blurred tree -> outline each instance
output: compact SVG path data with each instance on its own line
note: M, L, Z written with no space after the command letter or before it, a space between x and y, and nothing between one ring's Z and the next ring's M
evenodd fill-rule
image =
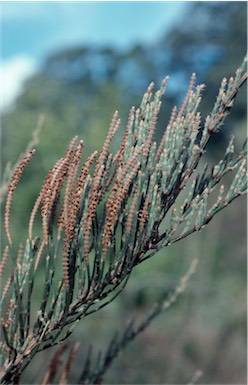
M159 84L165 73L170 74L171 78L167 94L170 100L166 107L168 117L170 107L179 102L186 89L190 76L193 71L197 73L198 82L207 82L209 98L203 101L203 115L211 108L223 73L229 76L237 67L245 54L246 48L246 2L231 2L227 4L220 2L197 2L191 4L187 12L177 24L156 43L150 46L144 46L138 45L125 52L117 52L110 48L84 47L67 48L48 57L39 73L27 81L23 93L18 99L14 109L3 117L3 143L9 147L7 138L15 137L15 143L11 139L12 151L3 151L3 161L19 153L15 145L21 146L23 136L27 142L27 135L33 128L32 116L36 116L43 111L47 117L47 126L51 120L55 136L58 129L64 140L68 140L73 134L80 132L87 141L91 132L105 130L104 135L113 112L118 108L121 114L125 117L131 105L139 103L138 97L152 80ZM239 106L234 112L229 124L238 119L243 119L246 111L246 105L245 98L241 98ZM163 119L162 129L164 126L164 116L162 111ZM17 119L18 125L22 129L17 129ZM59 142L56 148L60 150Z

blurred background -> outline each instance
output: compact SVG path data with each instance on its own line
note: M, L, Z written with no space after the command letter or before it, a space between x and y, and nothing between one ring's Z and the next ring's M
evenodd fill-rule
M211 111L222 78L231 76L241 63L246 52L247 2L182 2L1 2L2 12L1 167L3 171L8 161L14 163L31 138L41 113L45 118L36 155L25 174L15 196L12 211L12 232L16 242L25 242L29 214L45 175L64 151L72 137L77 135L85 141L85 156L102 145L113 113L118 110L122 120L121 134L124 130L131 105L138 107L147 85L153 80L158 87L165 74L171 76L158 124L157 139L162 135L173 106L182 102L192 71L197 73L197 83L206 83L201 109L203 118ZM153 304L174 288L193 257L200 257L200 263L187 291L173 307L161 316L125 350L108 372L105 383L148 384L184 384L189 382L198 368L204 372L198 383L207 384L246 384L246 201L243 196L217 216L203 233L195 234L171 248L167 248L135 270L124 293L107 308L81 322L71 340L81 342L81 349L71 377L71 384L78 378L89 344L96 350L107 345L114 331L121 331L132 317L142 319ZM238 151L246 134L246 91L244 86L222 131L211 142L206 159L211 163L219 160L229 140L231 133L235 134ZM49 361L52 351L47 351L36 358L23 377L23 383L37 383Z

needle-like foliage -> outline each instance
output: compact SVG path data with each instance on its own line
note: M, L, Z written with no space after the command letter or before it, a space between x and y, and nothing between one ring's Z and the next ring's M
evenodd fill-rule
M213 110L203 122L198 110L204 85L195 86L195 74L192 75L188 92L180 109L173 109L169 123L159 144L153 140L158 115L168 79L164 79L159 90L153 93L153 83L149 86L138 109L131 109L125 132L119 148L113 155L110 151L110 145L120 125L119 113L114 114L106 139L101 150L93 153L83 162L83 142L77 137L73 138L65 153L52 168L45 179L30 214L27 242L16 250L11 234L11 229L14 224L11 215L12 199L24 171L34 154L33 150L29 151L18 164L9 184L5 210L5 228L8 244L4 250L0 270L2 276L8 259L12 259L12 268L4 283L1 302L2 306L1 326L3 333L2 347L3 364L1 378L3 383L13 382L38 352L63 342L82 318L104 307L120 294L127 282L133 268L164 247L172 244L203 228L216 214L227 206L236 198L246 192L247 185L246 168L246 144L237 155L234 151L234 141L232 137L222 160L212 168L199 168L199 162L212 135L219 131L232 106L238 91L247 78L245 60L233 78L223 80ZM34 308L33 300L37 279L42 280L42 294L38 310ZM223 176L233 172L233 181L229 187L224 187ZM37 236L33 228L36 221L42 221L42 232Z

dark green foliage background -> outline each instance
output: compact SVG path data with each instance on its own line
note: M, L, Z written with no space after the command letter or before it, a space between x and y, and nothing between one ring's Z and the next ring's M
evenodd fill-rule
M164 75L169 74L171 78L158 126L157 139L161 136L173 105L181 103L191 72L197 72L197 82L203 82L207 85L201 111L203 118L212 109L221 79L232 74L242 61L246 50L246 2L189 2L188 10L170 32L148 47L139 45L125 52L117 52L110 48L88 47L69 47L60 52L56 52L46 59L40 72L27 81L23 92L12 110L4 114L2 120L2 164L15 160L30 139L39 114L45 113L45 121L36 155L29 166L15 195L11 222L12 233L16 243L26 241L28 216L41 185L43 177L64 151L72 137L76 134L85 141L85 156L102 145L113 112L118 108L122 121L121 131L124 131L129 109L132 105L138 106L147 85L153 80L158 85ZM154 322L150 328L133 343L115 363L106 377L106 383L187 383L198 368L203 371L203 376L198 382L208 384L244 384L246 375L246 202L244 197L235 202L216 218L203 233L196 234L174 246L163 251L135 271L125 291L120 298L105 309L81 322L71 340L81 342L81 349L71 376L71 382L75 383L89 344L101 348L111 338L113 331L122 329L133 316L142 318L148 309L168 291L172 290L187 267L192 257L200 257L200 264L186 294L169 311ZM223 152L231 133L235 134L238 150L246 131L246 92L243 88L223 130L211 144L208 158L210 162L218 160ZM23 383L36 383L53 351L38 355L23 377ZM120 136L115 139L114 148L120 140Z

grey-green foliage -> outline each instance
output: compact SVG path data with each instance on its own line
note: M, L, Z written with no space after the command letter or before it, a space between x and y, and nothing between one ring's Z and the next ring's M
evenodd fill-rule
M49 172L41 188L30 216L27 240L24 249L21 244L16 252L11 233L11 207L13 195L19 184L22 173L35 152L29 152L17 165L9 184L5 212L5 228L8 241L0 267L1 275L4 269L9 252L13 261L6 279L2 297L2 315L1 324L3 331L2 354L3 358L2 383L14 382L36 354L40 351L63 342L82 318L99 310L119 295L125 286L134 267L153 255L162 248L172 244L201 229L221 210L246 191L247 186L246 167L246 143L238 154L234 154L234 142L232 137L222 160L209 170L207 165L197 172L199 164L211 136L219 131L232 106L239 89L247 78L245 59L233 78L223 80L213 110L203 122L198 110L204 85L194 87L195 77L193 73L186 97L180 109L173 109L169 123L159 145L153 139L162 98L169 78L164 79L159 90L153 95L153 83L149 86L138 109L132 108L123 139L116 153L112 154L109 146L120 125L117 112L115 113L106 139L100 152L94 152L82 163L83 142L75 136L64 155ZM225 192L222 180L229 171L234 173L233 180ZM41 292L38 309L33 310L33 298L35 290ZM38 235L34 234L34 223L37 219L42 221L42 230ZM37 277L41 277L42 287L38 287ZM213 197L218 185L219 193ZM119 346L125 346L125 339Z

